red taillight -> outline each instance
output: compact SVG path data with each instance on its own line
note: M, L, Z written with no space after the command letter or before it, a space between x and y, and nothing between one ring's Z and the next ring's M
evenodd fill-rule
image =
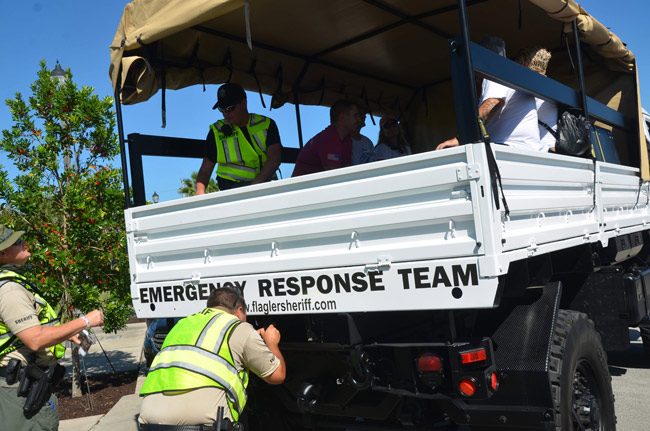
M441 358L437 355L429 353L424 353L418 357L417 362L417 367L419 372L437 372L442 371L442 362Z
M463 396L467 397L471 397L476 393L477 387L476 383L474 379L468 378L464 378L466 379L462 379L459 383L459 391Z
M495 391L499 388L499 384L498 377L496 372L492 372L490 380L490 386L493 391Z
M481 348L473 350L470 351L460 352L461 362L464 365L471 364L479 362L487 361L487 353L485 348Z

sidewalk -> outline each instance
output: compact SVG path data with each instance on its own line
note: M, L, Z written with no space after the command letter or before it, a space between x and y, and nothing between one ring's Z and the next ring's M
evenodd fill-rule
M111 367L100 347L100 342L109 360L116 372L139 370L142 353L142 346L146 329L146 323L134 323L129 325L124 329L116 334L110 333L105 333L100 329L94 330L99 342L94 344L84 359L84 364L89 375L113 372ZM106 415L99 415L61 421L59 431L137 431L135 416L140 410L140 399L136 394L123 396ZM66 366L68 374L71 370L70 353L68 348L65 358L61 362Z
M141 359L143 342L146 329L146 323L136 323L128 324L126 328L116 333L104 333L101 328L92 329L99 342L92 345L88 354L83 358L82 371L84 364L88 375L92 375L103 374L112 372L111 363L116 372L120 372L133 370L137 370ZM66 368L67 373L65 377L69 377L72 369L71 358L71 349L67 349L66 354L61 362ZM106 356L104 356L101 347L105 350ZM110 365L107 360L106 355L110 361Z

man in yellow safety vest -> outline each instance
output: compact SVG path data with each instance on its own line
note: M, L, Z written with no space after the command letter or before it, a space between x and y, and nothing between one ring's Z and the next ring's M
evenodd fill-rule
M168 334L160 351L153 361L139 395L143 397L139 419L140 429L144 431L166 430L171 431L214 430L220 408L224 412L221 430L240 429L239 421L247 401L246 391L250 370L268 384L280 384L284 382L286 371L285 361L279 349L280 333L273 325L256 331L246 320L246 304L239 290L235 288L225 287L214 290L208 299L207 309L180 320Z
M25 242L21 237L24 232L11 230L0 224L0 428L8 430L57 430L59 425L57 397L52 392L54 376L62 377L63 368L57 365L57 360L63 357L65 349L62 342L69 339L78 342L77 335L83 330L104 324L102 311L96 310L64 324L60 324L57 313L34 289L34 285L20 273L20 269L30 258L31 254ZM16 390L20 387L25 389L25 393L21 394ZM22 367L24 372L18 373Z
M282 147L276 123L268 117L248 112L246 94L242 87L234 83L227 83L220 86L217 92L217 101L212 109L219 109L224 118L211 125L206 140L203 160L197 176L196 195L204 194L215 166L217 165L217 181L220 191L248 185L262 183L272 179L280 163Z

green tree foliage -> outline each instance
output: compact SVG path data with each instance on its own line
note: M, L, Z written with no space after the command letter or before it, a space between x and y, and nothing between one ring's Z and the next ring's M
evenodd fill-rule
M195 196L195 186L198 172L194 172L191 174L191 178L187 178L181 179L181 186L178 190L178 193L184 197ZM210 193L214 192L219 191L218 186L215 180L212 177L209 181L206 191L206 193Z
M123 213L123 195L120 170L113 167L111 161L120 152L115 132L115 118L110 97L99 98L91 87L77 87L68 69L65 82L57 83L52 78L43 60L35 82L31 86L31 94L26 100L20 92L7 101L13 123L12 127L3 131L0 149L20 172L11 182L6 169L0 165L0 202L4 202L0 223L4 222L16 229L25 230L32 257L27 271L48 301L61 307L62 321L71 320L75 309L86 311L101 307L105 314L105 330L112 331L123 327L131 313Z

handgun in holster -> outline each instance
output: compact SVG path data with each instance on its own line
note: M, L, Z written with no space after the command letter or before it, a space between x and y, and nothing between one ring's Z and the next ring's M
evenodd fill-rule
M5 380L8 385L12 385L20 379L20 374L22 366L22 362L18 359L13 358L15 359L11 359L5 369Z
M56 364L51 366L47 369L43 370L35 364L29 364L24 370L24 374L19 387L19 396L26 396L23 412L25 416L29 418L38 412L49 399L53 391L63 378L65 371L63 366ZM26 389L26 395L21 395L21 389Z
M213 431L243 431L244 429L240 422L234 423L229 419L224 417L224 407L220 405L217 409L217 416L212 428Z

